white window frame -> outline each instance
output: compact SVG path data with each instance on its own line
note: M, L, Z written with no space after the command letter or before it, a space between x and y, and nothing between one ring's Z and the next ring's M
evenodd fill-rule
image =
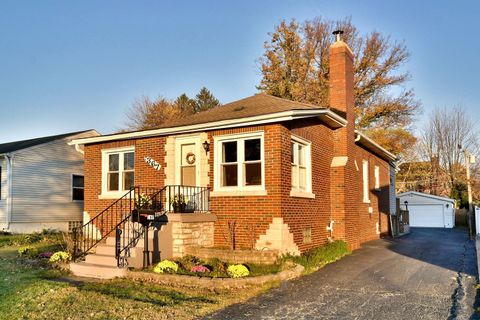
M73 183L74 179L74 176L80 176L84 178L84 174L80 174L74 173L72 174L71 175L71 201L74 202L84 202L84 200L74 200L73 197L73 189L83 189L84 193L84 197L85 195L85 184L83 188L78 187L74 187Z
M312 193L312 171L311 148L311 142L300 137L293 135L291 137L291 142L297 145L302 145L305 149L305 156L306 178L306 186L305 190L295 187L291 184L291 180L290 178L291 189L290 196L294 197L315 198L315 194ZM293 151L298 154L298 147ZM297 175L300 179L299 173ZM297 155L293 157L299 157ZM291 169L292 164L290 164Z
M236 134L217 136L214 137L214 189L210 196L233 196L266 195L267 193L265 187L265 165L264 132L260 131L261 132L255 132ZM260 139L261 153L260 151L261 171L261 177L262 181L261 185L245 186L244 155L244 140ZM233 142L237 141L237 186L221 186L222 144L226 142Z
M130 146L128 147L105 149L102 150L102 192L99 198L104 199L113 199L122 197L128 190L124 190L123 183L123 162L124 160L122 155L129 152L135 152L135 147ZM121 154L119 157L119 191L108 191L108 187L107 183L108 179L107 177L109 166L108 167L109 155L113 154ZM134 175L135 173L135 165L134 166Z
M369 163L367 160L363 160L362 162L363 190L363 202L366 203L370 203L370 199L369 194L370 193L369 186Z
M380 191L380 167L376 165L375 167L374 165L374 170L375 186L374 186L376 191Z

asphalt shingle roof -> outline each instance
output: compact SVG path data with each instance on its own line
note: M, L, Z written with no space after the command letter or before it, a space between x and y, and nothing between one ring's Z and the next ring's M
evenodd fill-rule
M160 128L166 128L207 123L211 122L249 117L264 115L286 111L299 110L316 110L325 109L327 108L304 103L297 102L276 97L267 94L261 93L223 105L219 107L178 119L173 120L163 124Z
M6 143L0 144L0 154L7 153L23 149L46 143L60 139L70 136L75 135L86 132L92 130L85 130L83 131L73 132L57 135L37 138Z

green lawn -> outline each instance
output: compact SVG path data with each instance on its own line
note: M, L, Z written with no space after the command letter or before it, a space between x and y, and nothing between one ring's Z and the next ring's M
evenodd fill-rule
M34 257L43 252L61 250L64 240L61 235L45 234L27 236L0 235L0 319L144 319L189 319L202 316L232 304L243 301L268 289L274 284L239 289L210 291L205 289L190 289L122 279L98 281L74 278L66 272L51 268L46 260L42 262ZM346 244L340 240L310 251L299 257L285 257L285 260L291 260L305 266L305 273L310 273L327 264L336 260L349 253ZM279 267L274 265L267 268L251 265L252 273L264 274L277 272ZM17 249L29 246L28 254L19 257Z
M154 284L119 279L115 280L86 282L73 278L64 272L52 269L33 263L26 258L18 258L17 250L20 246L2 246L0 250L0 319L168 319L189 319L205 315L211 312L235 303L240 302L269 288L260 287L230 290L214 291L198 289L177 288ZM53 244L39 243L31 245L42 252L44 246Z

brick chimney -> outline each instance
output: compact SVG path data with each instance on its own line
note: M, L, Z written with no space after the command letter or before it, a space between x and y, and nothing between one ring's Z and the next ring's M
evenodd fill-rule
M352 51L346 43L342 41L341 36L344 31L338 30L333 33L336 37L336 41L330 46L329 53L329 61L330 67L329 84L330 108L346 118L352 125L355 119L354 104L354 76L353 61L354 57Z
M330 186L331 212L330 217L334 222L334 227L331 236L335 239L346 240L350 248L354 249L359 246L358 231L358 188L358 174L355 164L356 152L354 126L355 119L354 100L354 74L353 63L354 55L346 43L342 41L341 36L344 32L339 30L334 32L337 40L330 46L329 55L330 63L329 96L331 109L347 119L348 123L346 127L338 129L333 132L333 156L331 164Z

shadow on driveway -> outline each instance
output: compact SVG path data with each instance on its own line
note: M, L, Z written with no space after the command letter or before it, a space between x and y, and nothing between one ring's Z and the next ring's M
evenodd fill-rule
M279 287L241 304L234 305L206 317L206 319L458 319L476 318L473 308L475 298L476 270L475 248L473 241L469 240L466 231L462 229L430 229L416 228L407 236L396 239L384 239L368 242L350 255L321 269L313 274L295 280L282 283Z

